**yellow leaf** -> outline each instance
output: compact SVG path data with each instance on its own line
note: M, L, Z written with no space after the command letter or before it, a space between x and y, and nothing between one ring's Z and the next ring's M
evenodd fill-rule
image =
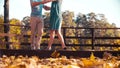
M90 60L94 61L95 59L95 57L92 51L90 58Z
M56 50L51 54L51 58L52 57L56 58L60 56L60 52L59 54Z
M72 46L72 51L76 51L77 50L73 47Z

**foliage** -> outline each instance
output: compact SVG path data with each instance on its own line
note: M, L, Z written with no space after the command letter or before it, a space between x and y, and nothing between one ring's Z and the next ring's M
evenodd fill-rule
M19 49L20 48L20 43L19 43L20 42L21 27L20 26L10 26L10 34L15 34L15 36L14 37L10 37L10 42L13 42L14 44L13 45L11 45L11 50L13 47L14 49ZM21 25L21 22L19 20L16 19L12 19L10 20L10 24L12 24L12 25ZM15 44L16 43L16 44Z
M65 35L69 37L74 37L72 36L79 37L91 37L92 31L91 29L74 29L73 27L91 28L116 28L116 27L115 23L110 24L107 20L107 19L104 14L97 14L93 12L87 13L89 14L85 14L79 13L75 18L74 13L75 12L68 11L64 11L62 14L63 19L62 22L62 28L67 27L71 27L73 28L66 29L66 33ZM18 43L21 42L29 42L30 39L29 38L25 38L23 39L23 35L29 35L31 34L30 29L30 28L25 26L27 26L31 25L30 24L30 18L31 17L27 16L26 17L25 16L21 22L20 21L16 19L12 19L10 20L10 24L19 25L24 25L25 27L12 26L10 28L10 33L13 34L18 34L18 35L22 34L22 36L19 36L11 37L11 40L9 41ZM120 37L120 33L119 29L114 29L116 30L110 29L95 29L94 32L95 37ZM79 39L66 39L67 44L90 44L92 43L90 39L83 39L77 38ZM47 12L43 15L44 21L45 29L44 30L43 36L49 36L49 28L47 28L45 27L49 27L49 22L50 14L51 13ZM120 40L119 39L115 40L112 39L108 40L103 40L99 39L101 40L96 40L95 43L97 44L101 43L104 44L108 43L109 44L120 44ZM48 43L48 39L47 38L43 38L41 43ZM20 47L19 44L14 44L14 48L17 49ZM3 16L0 16L0 23L3 23L4 19L3 21ZM0 27L2 27L0 31L2 34L3 30L3 26L0 25ZM60 42L59 40L55 40L55 43L59 43ZM102 48L102 47L98 49L101 50L105 49L104 47ZM115 48L112 50L119 50L119 48ZM84 46L83 51L85 48ZM63 34L63 29L62 32ZM2 39L1 37L0 40ZM20 39L21 37L22 39ZM78 47L77 49L79 49ZM110 49L109 47L108 49Z
M109 23L107 20L107 19L104 14L96 14L93 12L86 14L79 13L76 19L76 21L77 27L90 28L116 28L116 25L114 23L110 24ZM120 31L116 29L117 30L109 29L104 30L106 29L95 29L94 32L95 37L120 37L119 35L120 33L117 33ZM86 30L77 30L76 36L80 36L91 37L91 32L93 32L89 29L84 29ZM95 41L97 45L97 43L100 44L98 43L103 43L104 44L105 43L114 44L115 41L116 44L120 44L118 42L116 43L117 40L116 40L110 39L112 40L99 40ZM84 42L83 40L79 39L79 41Z
M30 26L30 18L31 17L27 16L26 17L25 16L21 22L23 26L24 25L21 29L21 37L20 42L23 43L30 43L30 37L24 37L24 35L29 35L30 36L31 35ZM21 44L21 48L26 49L28 49L29 46L25 45L22 46Z
M4 22L4 18L1 14L0 16L0 24L3 24ZM0 25L0 33L4 33L4 26L2 25ZM3 42L4 41L4 37L0 36L0 42ZM4 44L0 44L0 48L5 48Z
M3 24L4 20L3 16L1 14L0 17L0 24L1 24ZM3 32L4 27L1 25L0 25L1 29L0 28L0 32Z

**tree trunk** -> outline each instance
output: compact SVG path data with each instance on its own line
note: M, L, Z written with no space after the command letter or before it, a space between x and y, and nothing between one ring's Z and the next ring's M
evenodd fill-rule
M9 24L9 0L4 0L4 25L5 23L4 28L4 33L5 33L9 34L9 25L5 25L8 24ZM5 36L6 48L7 49L9 49L9 37L7 36Z

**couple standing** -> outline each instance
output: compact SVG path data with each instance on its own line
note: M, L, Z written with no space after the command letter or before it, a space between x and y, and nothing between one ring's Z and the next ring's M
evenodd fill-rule
M35 50L36 49L40 49L40 44L42 36L44 24L42 16L42 8L44 8L46 10L51 10L50 13L50 39L48 43L47 50L51 50L51 48L56 32L57 34L57 35L62 45L62 48L65 49L66 49L66 45L65 45L63 37L61 33L62 16L61 11L61 6L62 0L30 0L32 12L31 13L31 17L30 21L31 25L30 24L31 28L31 49ZM51 7L49 7L43 4L47 3L49 2L52 2ZM37 33L37 38L36 36Z

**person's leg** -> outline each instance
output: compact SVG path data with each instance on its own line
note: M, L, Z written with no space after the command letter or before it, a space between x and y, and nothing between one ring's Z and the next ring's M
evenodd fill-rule
M57 30L56 32L59 39L62 45L63 50L65 47L66 49L66 45L65 45L63 37L60 30Z
M50 33L50 39L49 40L47 49L50 50L55 36L55 30L51 30Z
M31 49L35 49L35 41L36 29L36 22L35 17L31 17L30 21L31 31Z
M37 34L36 41L36 48L39 49L40 49L40 45L42 37L43 30L44 24L43 20L41 20L43 19L38 17L37 30L38 36Z

